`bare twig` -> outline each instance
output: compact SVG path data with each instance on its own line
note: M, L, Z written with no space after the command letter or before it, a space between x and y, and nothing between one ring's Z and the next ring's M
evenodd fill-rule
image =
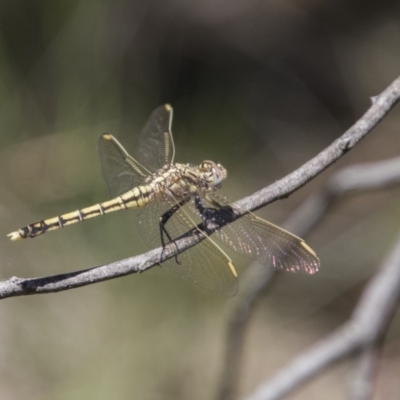
M341 157L367 135L390 110L398 100L400 96L400 78L398 78L381 94L375 98L373 104L360 120L343 135L318 155L286 177L244 199L235 203L234 206L242 210L239 216L243 215L248 212L259 208L277 199L287 196L317 175ZM43 278L25 279L15 277L0 283L0 298L31 294L47 293L71 289L133 273L141 272L158 264L161 249L156 249L148 253L92 269ZM192 246L201 239L195 236L190 240L184 239L185 244L179 247L183 250ZM173 256L172 252L168 252L169 257Z
M342 358L372 345L376 345L382 338L393 317L398 305L400 294L400 235L396 241L392 251L380 270L367 286L350 320L341 327L307 351L299 356L269 381L261 385L253 394L245 399L250 400L267 400L278 399L290 392L301 383L323 371L328 366Z

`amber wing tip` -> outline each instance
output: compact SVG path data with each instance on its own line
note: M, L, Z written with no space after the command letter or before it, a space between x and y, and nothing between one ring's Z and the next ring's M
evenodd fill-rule
M16 232L13 232L7 235L10 239L10 240L14 241L19 240L21 239L21 235L20 235L19 231L14 231Z
M101 135L102 138L106 140L112 140L112 135L108 133L105 133Z

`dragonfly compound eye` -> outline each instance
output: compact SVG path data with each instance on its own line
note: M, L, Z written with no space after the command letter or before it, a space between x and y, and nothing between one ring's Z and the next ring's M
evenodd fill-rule
M213 182L214 186L218 187L221 186L222 182L227 178L227 170L220 164L214 164L212 169L213 177Z

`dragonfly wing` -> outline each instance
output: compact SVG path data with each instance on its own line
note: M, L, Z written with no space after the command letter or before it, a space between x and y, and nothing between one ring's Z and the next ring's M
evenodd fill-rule
M174 257L162 263L162 266L172 273L206 291L216 294L220 294L228 296L233 296L237 291L237 279L232 272L229 266L227 257L211 239L207 236L204 240ZM161 216L168 211L176 204L175 200L164 196L162 201L152 203L140 210L137 219L136 225L139 235L146 245L152 248L161 246L161 233L159 226ZM192 230L201 221L193 219L185 205L177 210L164 226L173 241ZM165 244L170 243L167 238Z
M223 242L230 245L231 248L237 252L256 259L262 264L276 268L276 269L291 272L297 272L301 271L309 274L313 274L317 272L320 266L320 262L314 251L300 238L277 226L252 214L238 220L216 232L217 237Z
M172 258L162 263L168 271L204 290L211 293L228 296L232 296L236 294L238 286L237 279L233 274L226 259L217 247L210 242L210 238L206 238L201 242L179 254L177 258Z
M138 145L135 154L134 152L135 159L152 172L154 172L166 165L173 163L175 149L171 128L172 126L173 110L169 103L156 108L150 116L139 137Z
M166 165L172 163L174 156L174 144L171 129L173 109L168 105L164 105L159 107L152 113L140 135L137 150L134 157L130 156L126 150L116 138L109 134L104 134L99 138L98 149L104 178L106 181L112 197L116 197L141 184L149 174L156 171Z
M269 222L258 217L252 213L249 214L223 227L214 233L216 237L236 252L243 255L257 260L264 265L271 266L277 269L292 272L302 271L312 275L317 272L320 266L320 262L314 251L302 239L279 227ZM229 215L229 209L231 216L233 211L225 197L221 193L216 191L209 196L222 206L222 213Z
M139 163L132 157L127 152L115 137L109 134L104 134L100 136L98 143L98 148L103 176L109 188L110 193L112 197L116 197L143 183L145 178L149 172Z
M179 265L174 258L170 259L166 264L166 268L171 272L179 276L179 277L192 283L203 290L216 294L223 295L228 297L233 296L237 293L238 288L237 277L233 274L232 270L227 261L218 248L213 245L208 238L182 253L183 257L183 264L178 256Z

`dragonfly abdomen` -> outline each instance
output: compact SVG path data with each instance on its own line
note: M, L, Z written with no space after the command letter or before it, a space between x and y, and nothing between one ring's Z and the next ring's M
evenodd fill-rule
M142 207L146 205L154 199L154 190L151 185L139 186L115 198L105 202L96 204L88 207L30 224L8 235L12 241L23 239L36 237L50 231L62 228L68 225L74 224L92 218L112 212L130 208Z

